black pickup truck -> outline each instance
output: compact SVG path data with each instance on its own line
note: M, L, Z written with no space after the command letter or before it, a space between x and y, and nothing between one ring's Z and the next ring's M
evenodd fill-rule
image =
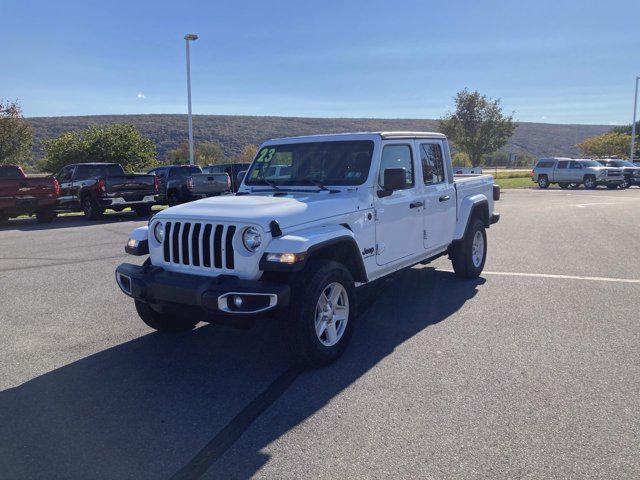
M113 163L82 163L64 166L56 176L60 186L57 211L83 211L88 219L99 219L107 208L119 212L130 206L138 216L150 216L152 206L155 204L158 187L155 175L141 174L126 174L121 165Z

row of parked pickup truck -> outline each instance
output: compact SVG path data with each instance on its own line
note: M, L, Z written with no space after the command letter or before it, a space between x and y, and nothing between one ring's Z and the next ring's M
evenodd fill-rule
M0 165L0 223L22 215L35 215L39 223L50 223L59 212L81 211L89 220L97 219L108 209L118 212L130 207L138 216L148 216L154 204L176 205L189 201L236 191L238 186L238 176L249 165L241 163L205 166L171 165L154 168L145 174L127 174L120 165L115 163L81 163L64 166L57 174L46 177L29 177L17 165Z
M640 186L640 165L619 159L600 159L596 160L555 157L556 158L541 158L531 172L532 181L537 183L543 190L554 184L558 184L562 189L577 188L581 185L588 189L596 189L600 184L610 189L628 188L634 185Z

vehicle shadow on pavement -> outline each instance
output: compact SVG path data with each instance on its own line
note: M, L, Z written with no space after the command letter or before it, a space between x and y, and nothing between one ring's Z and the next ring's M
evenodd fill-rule
M36 218L28 218L12 219L6 222L0 224L0 231L16 230L23 231L53 230L67 228L99 225L119 222L146 221L151 217L138 216L131 212L110 212L103 215L102 219L96 220L86 220L83 215L77 215L61 217L57 217L53 222L46 224L37 223Z
M167 478L179 471L241 410L290 367L279 322L266 320L248 332L207 325L192 332L171 337L152 333L81 359L0 393L0 421L4 438L0 444L0 473L6 478ZM249 478L268 460L262 449L315 413L395 350L401 344L430 326L447 319L473 297L484 280L461 281L449 273L426 268L413 268L397 274L394 280L378 282L360 291L364 300L353 341L343 358L327 368L301 373L305 380L313 379L314 390L303 395L284 392L288 407L286 413L258 429L250 430L216 462L205 465L208 478Z

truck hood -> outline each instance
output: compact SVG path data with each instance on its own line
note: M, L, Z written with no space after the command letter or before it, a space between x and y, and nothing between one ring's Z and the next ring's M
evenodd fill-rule
M324 192L298 193L298 192L280 196L275 196L271 193L260 195L230 195L208 198L184 204L166 209L158 213L155 218L191 219L212 222L248 223L260 225L265 231L270 230L269 223L273 220L277 221L282 229L353 212L356 208L355 196L353 192L343 191L339 193L330 193Z

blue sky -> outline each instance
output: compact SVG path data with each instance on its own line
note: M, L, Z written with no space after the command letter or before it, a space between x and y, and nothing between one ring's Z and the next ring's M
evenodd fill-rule
M502 99L504 107L522 121L557 123L631 123L634 76L640 72L640 1L411 1L236 1L214 0L199 2L125 1L58 1L0 0L3 27L0 31L0 97L20 100L26 116L38 116L186 112L186 85L183 35L190 31L201 36L192 46L193 111L197 114L280 115L316 117L436 118L452 108L455 92L465 87Z

